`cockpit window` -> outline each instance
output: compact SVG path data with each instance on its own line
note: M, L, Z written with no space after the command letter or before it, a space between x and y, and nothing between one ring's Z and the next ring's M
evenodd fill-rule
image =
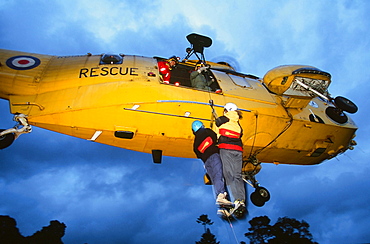
M123 59L122 56L115 54L104 54L101 59L100 62L100 64L122 64Z
M251 85L250 85L245 77L233 75L229 74L230 77L236 85L240 86L244 88L251 88Z
M189 87L195 89L213 92L220 93L221 91L220 87L216 79L211 71L209 70L202 72L204 76L208 83L209 88L205 89L197 88L198 87L193 87L191 81L191 73L194 72L194 66L182 64L181 63L171 70L170 82L169 83L170 85L174 85L182 87Z

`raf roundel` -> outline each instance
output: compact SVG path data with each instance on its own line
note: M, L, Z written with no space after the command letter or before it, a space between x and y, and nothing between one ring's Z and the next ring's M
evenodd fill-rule
M32 69L38 66L41 62L38 58L30 56L16 56L9 58L6 62L7 66L13 69L18 70L25 70Z

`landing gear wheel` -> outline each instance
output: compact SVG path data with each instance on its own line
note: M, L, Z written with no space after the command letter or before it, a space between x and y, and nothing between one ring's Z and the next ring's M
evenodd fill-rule
M10 146L13 142L15 140L15 136L14 133L9 133L11 134L5 134L7 135L0 136L0 149L3 149ZM0 129L0 132L5 131L2 129Z
M270 200L270 194L268 190L266 188L262 187L257 187L255 191L251 194L250 198L253 204L259 207L262 207L266 202Z
M264 206L265 202L261 196L256 192L253 192L250 196L251 201L255 206L260 207Z
M265 202L269 201L270 199L270 194L268 190L266 188L262 187L257 187L255 191L256 192L257 192L264 201Z
M353 102L346 98L345 97L337 96L334 100L336 106L346 112L351 113L356 113L358 110L358 108Z
M325 112L328 117L334 121L340 124L343 124L347 122L348 121L348 117L342 112L342 110L331 106L326 108Z

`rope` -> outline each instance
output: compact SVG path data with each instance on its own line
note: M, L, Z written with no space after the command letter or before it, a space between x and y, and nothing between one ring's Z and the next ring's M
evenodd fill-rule
M212 117L210 126L213 130L213 124L216 119L217 119L217 115L216 113L213 104L214 106L213 100L212 100L210 92L208 92L209 94L210 99L209 102L210 107L211 105L212 113Z
M229 218L227 219L231 230L233 234L233 236L235 240L236 243L239 244L239 242L237 238L235 233L234 228Z
M286 109L285 109L290 119L290 120L283 130L272 140L266 145L261 149L255 152L253 156L255 157L256 156L260 153L270 145L274 142L285 132L289 129L293 122L293 117L290 112Z
M257 113L255 114L256 118L255 133L253 134L255 134L252 145L251 150L249 155L249 159L251 156L254 148L256 137L257 137L257 133L258 119L258 115Z

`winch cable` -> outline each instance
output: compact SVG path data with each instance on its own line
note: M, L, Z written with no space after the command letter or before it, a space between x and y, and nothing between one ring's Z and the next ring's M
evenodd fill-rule
M251 158L255 143L257 135L258 119L258 114L257 111L255 115L256 119L255 130L254 134L255 136L254 135L252 146L249 154L249 158Z
M212 110L212 117L210 127L213 128L213 123L217 117L217 115L213 106L214 105L213 100L211 94L211 90L209 89L207 89L209 97L209 105L211 106ZM208 83L210 79L208 75L204 74L202 74L206 80L207 82ZM203 61L208 68L208 70L211 66L204 61ZM197 62L201 61L198 56L199 61Z
M257 135L258 123L258 115L257 110L255 114L256 119L254 120L256 121L255 128L254 136L251 149L249 155L248 160L244 161L243 159L243 169L250 161L254 167L255 168L251 171L254 176L253 172L255 172L255 171L259 165L257 158L256 160L256 155L258 154L252 155L255 144L256 139ZM254 183L253 185L252 180L249 180L249 181L243 177L243 180L248 184L254 188L255 188ZM249 182L250 181L252 182Z
M209 93L209 98L210 96L209 105L211 106L212 112L212 116L211 123L210 127L213 128L213 123L217 118L218 117L213 105L214 105L213 100L212 100L210 92Z
M286 109L285 109L290 119L288 123L280 133L272 140L265 146L259 150L256 151L252 157L255 157L260 153L274 142L284 133L289 129L293 122L293 117L290 112Z
M234 238L236 243L239 244L239 242L235 233L235 231L231 221L229 220L231 219L227 219L228 221L228 223ZM230 233L229 235L229 239L231 239ZM228 233L230 232L228 231L227 231ZM225 224L226 226L226 221ZM226 228L228 228L227 226Z

